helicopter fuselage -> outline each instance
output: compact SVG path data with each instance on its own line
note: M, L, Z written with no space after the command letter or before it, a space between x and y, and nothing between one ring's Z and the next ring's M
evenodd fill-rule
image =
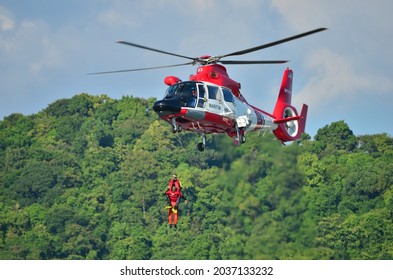
M223 65L212 64L199 67L196 75L191 75L189 81L182 81L178 78L173 76L166 77L164 82L169 86L163 99L155 102L153 108L160 118L171 124L173 133L185 130L202 133L202 142L198 144L198 149L202 151L206 143L206 134L215 133L227 133L233 140L234 144L238 145L245 142L245 133L249 131L266 130L272 131L281 142L293 141L299 138L300 134L304 132L308 106L304 104L300 116L291 104L293 71L288 68L284 71L278 97L273 113L268 113L249 104L240 92L240 84L229 78Z
M278 126L274 121L273 116L248 104L244 97L240 94L240 85L227 76L225 68L220 65L209 65L207 66L199 67L196 75L190 75L190 81L181 82L178 78L171 76L167 77L165 81L169 86L163 99L156 102L153 106L154 111L164 120L172 124L173 132L177 132L183 130L187 130L203 134L216 133L225 133L234 138L235 143L245 140L244 135L246 131L265 129L274 130ZM228 86L217 85L218 82ZM212 79L216 83L211 83Z

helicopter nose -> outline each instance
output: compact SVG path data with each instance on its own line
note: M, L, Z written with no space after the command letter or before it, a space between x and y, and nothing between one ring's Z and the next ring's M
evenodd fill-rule
M179 113L181 109L181 106L179 100L175 99L165 99L157 101L156 101L153 106L153 110L160 116L171 115L169 114Z

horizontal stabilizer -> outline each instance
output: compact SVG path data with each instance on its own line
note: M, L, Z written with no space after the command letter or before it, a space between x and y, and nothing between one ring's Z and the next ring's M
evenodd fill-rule
M300 118L300 116L295 116L286 118L280 119L278 119L274 120L274 123L279 124L284 123L295 120L299 120Z

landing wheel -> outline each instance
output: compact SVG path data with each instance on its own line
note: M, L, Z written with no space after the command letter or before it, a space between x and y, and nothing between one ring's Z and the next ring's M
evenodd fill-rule
M206 146L206 134L204 133L202 133L202 142L198 143L197 147L199 151L204 151L204 150Z
M182 130L181 126L177 124L176 119L174 116L172 119L172 132L174 133L179 132L183 131Z
M237 126L237 124L235 124L236 134L237 135L233 136L233 144L237 146L246 142L245 131Z
M182 127L179 125L172 125L172 131L173 133L180 132L182 131Z
M205 147L205 145L201 142L199 143L198 143L197 147L199 151L202 151L200 152L204 151Z

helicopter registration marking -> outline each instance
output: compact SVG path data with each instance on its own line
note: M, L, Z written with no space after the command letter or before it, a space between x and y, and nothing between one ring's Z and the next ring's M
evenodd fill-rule
M221 106L216 104L211 104L210 102L209 107L217 110L221 110Z

